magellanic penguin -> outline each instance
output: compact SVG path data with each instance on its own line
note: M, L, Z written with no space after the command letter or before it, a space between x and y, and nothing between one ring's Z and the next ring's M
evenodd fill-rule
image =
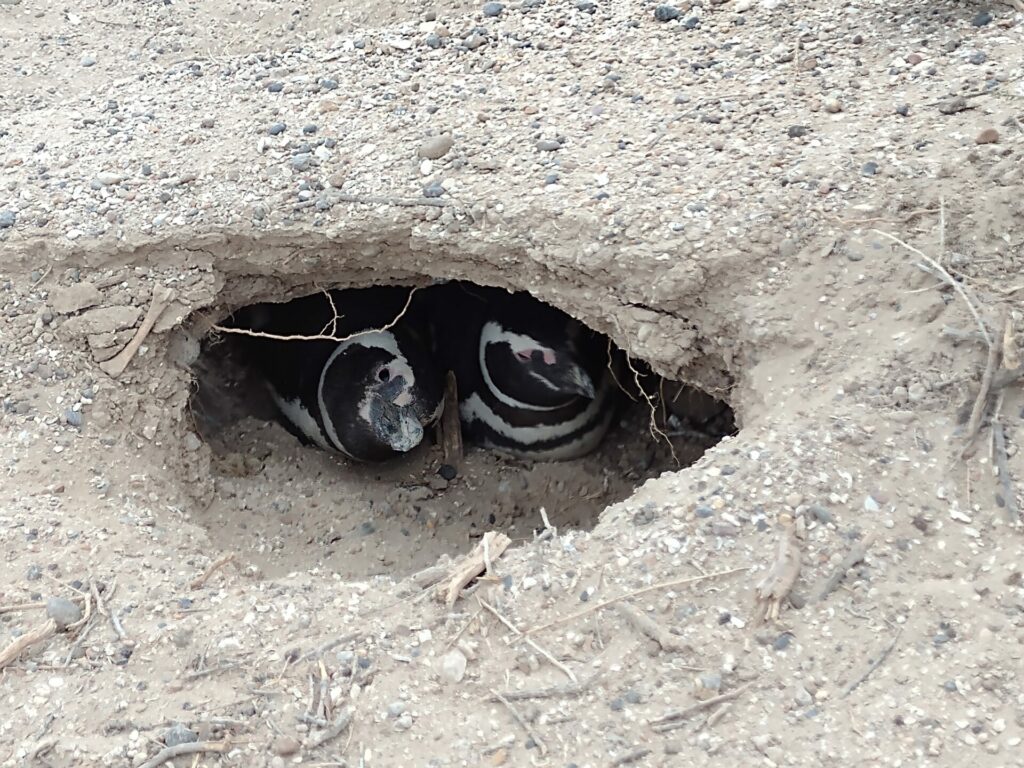
M329 336L336 340L299 340L244 336L247 355L264 379L288 429L302 440L361 462L381 462L408 452L420 444L426 428L440 417L443 406L443 374L432 355L426 333L419 327L415 296L404 316L392 325L407 304L410 288L374 287L315 294L284 303L265 303L243 308L230 321L236 327L279 336Z
M515 293L458 282L432 287L438 349L447 366L455 372L459 396L460 419L468 441L517 458L540 460L567 460L583 456L599 446L616 413L619 391L611 366L608 340L556 309L523 292Z

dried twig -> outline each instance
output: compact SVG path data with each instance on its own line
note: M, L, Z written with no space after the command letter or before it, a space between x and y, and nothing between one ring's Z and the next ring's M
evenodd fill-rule
M791 592L799 576L801 565L801 548L795 521L788 514L780 517L780 527L774 560L768 572L755 588L755 598L757 602L758 622L773 621L779 618L781 603Z
M876 229L872 229L875 233L887 238L921 258L931 266L934 274L952 287L960 294L988 345L992 343L988 328L982 319L978 311L963 285L954 279L944 267L926 254L889 233Z
M456 376L453 371L448 371L446 377L446 386L443 411L440 424L442 437L443 459L445 464L458 468L463 459L464 451L462 439Z
M1015 492L1010 474L1004 429L1000 417L1000 409L997 405L992 423L995 463L997 469L1004 509L1009 523L1016 523L1020 521L1020 517L1016 501Z
M18 637L5 648L0 654L0 670L15 660L23 652L32 646L45 641L56 633L58 624L52 619L48 619L42 625Z
M962 459L969 454L972 448L986 410L994 374L1000 362L1004 340L1004 335L996 334L995 340L989 342L987 359L980 386L971 413L966 430L965 443L960 455Z
M682 727L691 716L697 713L735 699L748 690L752 684L748 684L729 692L696 703L683 709L670 712L663 716L650 721L652 730L659 733L665 733Z
M109 618L117 636L123 642L129 642L128 636L115 613L108 609L98 590L95 579L90 578L90 589L98 611L103 615ZM108 592L108 597L113 593L114 587L113 584Z
M881 666L894 649L902 633L902 627L900 627L895 634L891 642L868 667L865 672L849 684L844 690L841 696L843 698L849 696L851 692L864 682L871 674Z
M220 332L281 341L332 341L341 343L370 333L381 332L389 330L399 323L407 312L418 289L418 286L412 287L404 305L400 312L390 321L381 327L364 329L341 337L331 334L317 334L309 335L297 334L283 335L243 328L230 327L217 324L210 324L210 330Z
M362 633L357 632L353 632L335 638L307 652L301 659L307 661L320 657L324 654L340 645L356 641L361 638Z
M190 682L239 667L242 662L227 662L214 667L210 667L203 669L194 671L185 675L181 679L184 681Z
M654 641L664 651L681 653L692 651L691 647L680 638L674 635L638 609L627 603L619 603L615 607L622 617L639 633Z
M585 609L532 628L526 631L524 635L531 635L557 625L575 620L619 602L656 591L691 585L700 582L749 571L749 567L742 567L693 577L663 582L623 594L594 604Z
M5 606L0 606L0 614L30 610L46 609L47 605L47 601L40 601L38 602L24 603ZM80 601L85 598L80 597L71 597L71 601Z
M185 755L194 755L209 752L223 753L229 750L229 742L191 742L164 748L154 757L142 764L138 768L157 768L174 759Z
M190 588L194 590L202 587L211 576L219 569L232 562L236 559L236 553L232 552L222 556L215 561L199 576L190 583Z
M309 742L308 749L315 749L336 738L342 734L350 724L352 720L352 714L347 711L341 714L324 732Z
M507 698L500 693L492 689L490 692L493 697L507 708L514 720L518 723L537 746L542 756L547 754L547 747L526 721Z
M491 561L501 556L511 543L511 539L503 533L489 531L483 534L482 540L464 561L457 565L448 582L445 592L445 601L449 609L453 607L464 587L471 581L485 571L486 567L485 556L485 544L488 557Z
M599 671L579 683L554 686L540 689L510 690L502 692L502 696L510 701L565 697L575 697L589 689L600 677L603 672Z
M111 359L99 364L100 368L114 379L118 378L124 371L152 330L160 316L166 308L175 298L175 292L171 289L164 286L155 286L151 302L142 323L133 337L123 349Z
M617 768L620 766L628 765L638 761L650 754L653 751L649 748L643 747L641 748L636 748L626 753L615 759L609 764L611 768Z
M578 682L574 673L561 662L556 659L553 655L530 638L526 637L523 632L497 610L478 595L477 599L482 608L483 608L492 614L508 628L517 635L517 638L523 641L540 654L554 666L565 674L573 684Z
M852 546L850 550L830 575L822 579L814 591L811 602L820 602L835 590L845 577L848 570L864 559L875 538L875 533L868 533L864 538Z

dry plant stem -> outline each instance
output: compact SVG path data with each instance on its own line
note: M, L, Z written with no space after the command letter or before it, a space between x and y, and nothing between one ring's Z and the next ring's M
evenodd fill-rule
M695 584L700 582L748 571L749 566L682 579L663 582L599 602L585 609L532 628L526 631L524 635L531 635L557 625L575 620L621 601L656 591Z
M683 726L692 715L726 702L732 701L748 690L751 683L734 690L706 700L698 702L683 709L673 711L650 722L652 728L655 732L662 733L677 729Z
M64 662L65 667L69 666L74 659L75 655L81 646L94 625L91 621L79 632L78 636L70 648Z
M573 672L551 654L530 638L525 637L523 632L504 616L495 608L478 596L476 597L481 606L493 615L510 630L517 635L517 639L522 640L532 648L539 653L555 667L565 674L574 685L578 680Z
M505 691L500 694L509 701L519 701L526 700L577 696L589 689L601 677L601 672L598 672L580 683L548 687L549 688Z
M1004 430L997 408L992 424L995 458L995 463L998 471L999 479L1007 519L1011 524L1019 521L1020 517L1016 502L1015 492L1010 474Z
M194 590L202 587L211 576L218 570L236 559L236 554L232 552L221 557L215 561L199 576L190 583L190 588Z
M56 622L52 619L47 619L47 621L38 627L18 637L0 653L0 669L4 668L19 657L21 653L34 645L43 642L55 634L57 630Z
M891 240L924 260L937 272L939 277L956 290L963 299L976 322L987 344L991 345L992 341L988 329L973 302L962 285L953 278L944 267L926 254L889 233L876 229L872 229L875 233Z
M625 620L640 634L654 641L663 651L680 653L690 651L689 646L680 638L672 634L648 616L633 606L627 603L619 603L615 608Z
M863 560L874 541L875 533L868 533L862 540L854 545L831 574L820 581L811 598L811 602L819 602L823 600L836 589L845 577L847 571L855 565Z
M109 610L100 594L96 585L95 579L90 579L90 589L98 611L105 616L109 618L116 634L122 642L130 642L128 636L115 613ZM113 586L112 586L108 594L113 594Z
M456 468L461 464L463 457L463 447L459 409L457 383L454 372L448 371L446 375L446 386L444 404L444 408L441 419L443 458L444 463Z
M344 635L333 639L306 653L301 659L305 661L309 661L320 657L337 646L356 641L361 637L361 633L356 632Z
M48 606L46 602L35 602L31 603L14 604L7 606L0 606L0 614L30 610L44 609ZM79 602L85 598L74 597L70 598L73 602L77 601Z
M649 748L637 748L615 759L609 764L611 768L616 768L620 766L632 764L651 754L652 750Z
M138 767L141 768L157 768L178 757L209 752L223 753L227 751L229 744L222 742L192 742L164 748L152 758Z
M312 739L308 745L310 749L315 749L338 737L347 729L351 722L352 718L351 713L346 711L339 716L325 731L314 739Z
M291 335L282 335L242 328L225 327L219 324L210 324L209 330L224 333L229 333L257 338L262 338L283 341L334 341L340 343L370 333L387 331L399 323L407 312L418 287L412 287L402 310L389 322L378 328L369 328L340 337L333 335L320 334L310 335L295 334Z
M157 285L154 289L151 303L142 323L133 337L123 349L115 356L109 360L99 364L100 368L114 379L118 378L124 371L146 339L162 313L175 297L175 293L172 289Z
M506 697L494 690L489 691L494 698L505 706L512 716L514 720L518 723L537 746L542 756L547 754L547 748L544 743Z
M240 667L240 662L223 663L217 666L195 671L182 677L182 680L190 682L209 676Z
M346 194L330 195L331 201L373 205L386 205L402 207L414 207L418 206L437 207L445 207L449 205L448 201L436 198L402 198L378 196L362 196Z
M464 587L471 581L485 571L486 563L484 554L486 546L487 559L492 561L501 556L511 543L511 539L502 533L491 531L487 531L481 541L473 551L462 563L457 566L448 582L445 601L448 608L453 607Z
M993 377L999 364L1002 352L1004 336L998 333L995 340L989 342L988 354L985 368L978 393L973 406L966 430L965 443L960 455L962 459L970 452L987 408Z
M866 681L868 677L882 665L894 649L902 633L902 626L895 634L891 642L869 666L865 672L849 684L844 690L841 697L846 698L859 686Z

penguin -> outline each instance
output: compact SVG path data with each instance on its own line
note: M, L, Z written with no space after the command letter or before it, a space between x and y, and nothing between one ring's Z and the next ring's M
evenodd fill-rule
M522 291L517 293L453 281L431 289L436 310L435 331L438 356L456 375L460 418L467 441L515 458L554 461L580 458L598 448L616 414L619 392L606 338L555 308Z
M440 418L443 407L443 375L433 357L424 328L419 327L415 296L402 316L411 289L397 287L333 290L282 303L262 303L237 311L228 324L241 329L284 336L332 336L326 340L289 340L243 335L246 357L264 380L285 427L301 441L359 462L383 462L407 453L421 444L426 429Z

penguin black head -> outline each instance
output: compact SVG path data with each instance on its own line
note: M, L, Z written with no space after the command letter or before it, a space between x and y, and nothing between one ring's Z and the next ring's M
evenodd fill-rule
M372 331L357 336L339 344L325 364L318 389L319 407L325 430L330 441L354 458L366 461L379 461L411 450L422 442L425 427L439 416L443 401L440 374L420 348L401 333L388 331Z
M555 321L549 325L535 322L518 322L501 319L490 320L484 324L480 337L479 352L481 370L491 389L506 396L510 404L519 403L534 407L553 408L564 405L579 397L593 399L595 395L594 380L582 358L580 344L583 327L566 316L550 318Z

